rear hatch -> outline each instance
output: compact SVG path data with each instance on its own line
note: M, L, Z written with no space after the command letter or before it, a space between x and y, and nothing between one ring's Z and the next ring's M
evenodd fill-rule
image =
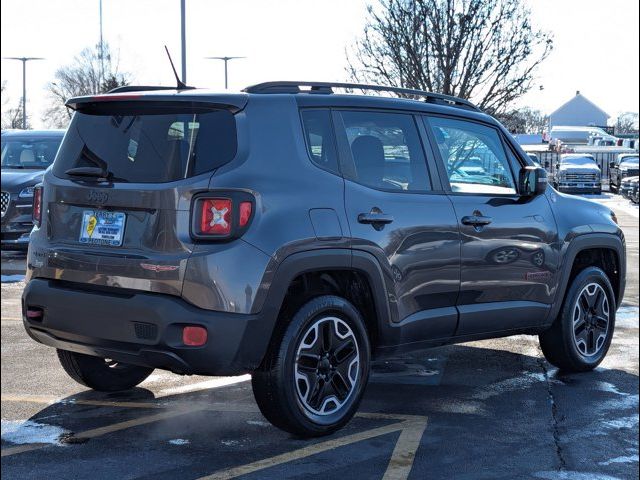
M50 173L45 178L43 226L47 236L47 260L37 275L75 282L181 295L185 267L194 245L190 232L190 208L193 195L208 188L213 171L233 159L237 150L235 114L244 105L241 96L205 97L201 95L108 95L71 100L70 104L76 111Z

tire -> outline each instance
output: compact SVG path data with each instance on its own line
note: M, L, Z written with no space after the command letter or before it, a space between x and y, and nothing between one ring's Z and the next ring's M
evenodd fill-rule
M114 362L102 358L58 349L57 352L60 363L68 375L77 382L94 390L108 392L127 390L136 386L146 379L154 370L150 368Z
M298 310L288 324L281 323L280 331L275 333L273 343L261 367L252 374L252 387L256 401L263 415L276 427L300 437L315 437L331 434L348 423L358 408L367 383L370 366L370 344L364 322L358 310L348 301L338 296L326 295L312 299ZM325 343L324 336L325 332L331 341Z
M600 364L607 354L612 339L615 326L616 302L611 284L605 272L599 268L587 267L578 274L568 288L561 311L552 326L539 336L541 348L546 359L561 370L569 372L583 372L592 370ZM606 330L602 328L605 323L602 319L606 319Z

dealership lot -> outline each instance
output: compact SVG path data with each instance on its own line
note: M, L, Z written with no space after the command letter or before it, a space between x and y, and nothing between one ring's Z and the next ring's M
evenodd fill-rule
M618 315L617 332L607 359L594 373L564 376L544 362L535 337L522 336L443 347L378 363L357 418L334 436L308 441L293 438L268 424L258 411L253 399L248 376L229 378L181 377L158 370L137 389L126 393L102 394L85 390L68 378L56 360L55 352L28 339L20 321L20 295L24 284L18 279L25 260L17 255L3 256L2 317L2 473L10 478L235 478L387 478L392 479L453 478L540 478L544 479L629 478L638 477L638 208L616 196L605 194L593 199L613 207L626 234L628 253L628 282L624 305Z

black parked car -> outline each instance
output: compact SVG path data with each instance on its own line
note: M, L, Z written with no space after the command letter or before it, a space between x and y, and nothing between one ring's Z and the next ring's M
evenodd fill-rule
M131 389L158 367L182 374L229 375L250 372L256 401L266 418L282 429L304 436L327 435L351 420L366 388L372 358L439 345L519 334L539 334L542 351L551 363L570 373L593 370L607 354L625 287L626 256L623 234L609 208L548 188L545 170L534 165L505 128L467 100L415 90L345 84L274 82L247 87L242 93L219 93L195 89L173 91L120 88L111 94L71 99L67 105L76 111L55 163L34 195L37 222L29 244L27 283L22 300L25 329L33 339L57 349L62 366L71 377L90 388L107 391ZM344 86L357 90L386 90L424 100L333 93Z
M29 234L33 226L32 219L32 206L34 186L42 181L44 170L51 165L64 135L64 130L11 130L1 132L1 216L1 242L2 250L26 250L29 242Z
M639 158L638 154L619 154L617 159L609 164L610 169L609 173L610 185L610 191L614 192L618 192L624 179L630 177L635 177L639 175Z

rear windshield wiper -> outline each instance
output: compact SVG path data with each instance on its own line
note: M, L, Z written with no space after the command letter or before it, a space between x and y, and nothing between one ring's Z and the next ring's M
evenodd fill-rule
M66 170L65 173L66 175L82 177L90 177L108 180L110 176L110 172L104 169L97 167L76 167Z

